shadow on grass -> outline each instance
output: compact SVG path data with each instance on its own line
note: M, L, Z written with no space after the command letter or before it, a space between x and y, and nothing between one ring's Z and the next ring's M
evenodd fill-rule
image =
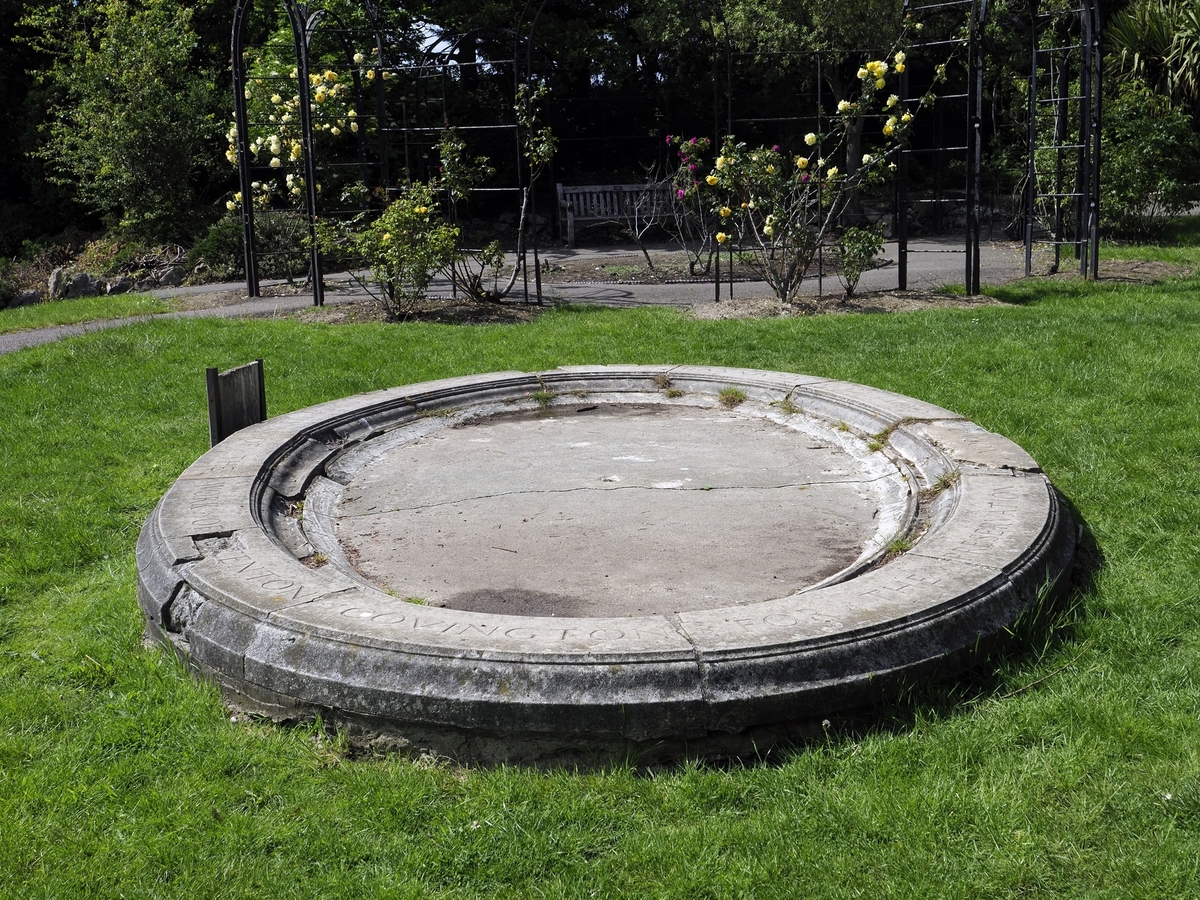
M1096 578L1104 563L1102 551L1077 509L1067 501L1077 528L1078 540L1071 574L1064 586L1037 596L1016 621L997 637L992 645L962 671L934 680L904 684L894 698L831 723L829 739L856 742L870 734L898 734L908 732L922 722L944 721L987 701L1001 701L1030 691L1070 668L1079 656L1073 653L1068 661L1038 676L1039 663L1055 656L1075 641L1078 626L1085 616L1085 600L1094 593Z
M1041 675L1034 675L1041 661L1049 659L1072 644L1085 614L1085 600L1094 592L1096 577L1103 565L1103 553L1078 510L1066 500L1077 529L1078 539L1071 572L1065 584L1038 596L1017 619L961 671L938 678L904 681L891 696L875 705L828 716L825 720L796 728L798 732L809 731L809 736L778 744L754 756L682 761L646 771L667 771L684 766L723 770L754 766L782 766L795 755L815 748L857 744L871 735L897 736L910 732L920 724L948 720L986 702L1004 700L1035 689L1071 667L1086 648L1079 648L1067 661Z

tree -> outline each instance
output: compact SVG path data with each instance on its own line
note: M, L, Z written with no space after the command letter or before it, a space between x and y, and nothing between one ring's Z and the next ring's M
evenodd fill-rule
M61 2L29 9L21 23L32 31L31 45L53 62L37 78L51 93L49 120L42 126L44 141L35 153L46 163L52 180L70 188L80 201L102 213L108 223L139 237L179 239L187 234L195 204L211 174L219 171L221 111L227 104L223 76L203 66L201 47L192 26L193 9L164 0L98 0L84 4Z

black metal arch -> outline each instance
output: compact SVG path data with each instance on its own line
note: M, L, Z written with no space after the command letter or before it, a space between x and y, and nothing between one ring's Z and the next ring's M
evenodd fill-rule
M896 184L896 235L898 247L898 288L906 290L910 254L917 252L909 248L910 218L910 160L919 154L932 156L937 170L937 191L932 201L940 212L943 185L941 173L950 157L961 158L964 164L963 201L966 212L964 258L964 286L968 294L974 295L980 292L979 255L980 226L981 140L980 130L983 89L983 57L981 39L987 16L987 0L937 0L921 3L904 0L904 16L927 16L963 22L965 32L956 37L937 37L914 41L912 49L960 51L963 57L962 76L950 93L935 96L933 115L940 122L941 105L951 101L962 101L965 114L959 130L946 141L936 141L933 147L906 147L899 154ZM905 105L914 101L908 71L900 76L900 99Z
M1030 49L1028 159L1025 211L1026 272L1030 271L1033 248L1039 244L1053 244L1057 267L1064 247L1072 247L1083 275L1094 277L1097 269L1100 168L1100 50L1101 18L1098 0L1058 0L1057 9L1043 11L1039 6L1056 0L1029 0ZM911 146L899 154L895 184L895 235L898 242L898 288L906 288L911 249L908 241L910 225L909 161L920 153L932 153L941 167L948 158L961 159L966 173L961 196L966 208L964 283L969 294L980 290L979 264L983 80L985 62L981 35L987 18L988 0L904 0L903 14L964 23L961 33L914 41L912 49L959 46L964 64L956 75L959 91L933 101L965 104L965 113L952 142L936 141L932 147ZM322 260L316 241L318 202L312 102L309 82L312 40L328 14L309 0L283 0L292 32L298 91L310 273L316 306L324 303ZM260 294L253 204L245 38L248 18L256 0L236 0L231 40L235 122L247 291L252 297ZM526 0L513 32L513 88L532 79L534 34L550 0ZM383 82L378 78L374 85L379 182L384 197L394 184ZM388 71L385 34L376 0L360 0L372 33L378 70ZM733 129L732 54L726 47L726 127ZM444 69L452 62L431 48L418 66ZM914 102L907 71L900 78L899 93L902 103ZM352 66L356 101L361 107L365 96L359 70ZM529 189L523 182L517 126L512 125L517 139L517 192ZM360 165L367 166L364 136L358 142ZM402 129L407 147L411 130L406 120ZM818 119L823 115L818 72ZM941 177L935 202L941 203Z
M1102 89L1101 76L1101 11L1097 0L1073 0L1044 11L1039 0L1030 0L1031 40L1030 48L1028 170L1025 198L1025 274L1032 272L1032 256L1035 245L1053 246L1055 271L1059 270L1064 249L1070 248L1078 262L1081 276L1095 278L1098 271Z

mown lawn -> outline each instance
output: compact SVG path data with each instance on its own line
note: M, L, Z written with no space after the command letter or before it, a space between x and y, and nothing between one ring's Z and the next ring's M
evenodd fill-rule
M973 310L763 321L693 322L667 310L559 310L525 326L324 326L287 322L173 321L130 326L0 358L0 897L356 898L392 897L1183 897L1200 890L1200 279L1150 286L1034 282L996 290L1010 305ZM587 363L686 363L758 367L845 378L916 396L959 412L1023 444L1065 493L1086 529L1082 574L1055 618L1025 633L1022 644L960 682L928 686L879 711L875 723L754 766L688 765L650 775L623 768L589 774L463 769L390 758L347 760L339 737L228 720L214 688L193 681L170 656L142 645L133 551L139 527L162 492L207 445L203 367L230 366L260 356L266 360L269 405L275 414L357 391L457 374Z
M29 306L0 310L0 334L15 332L45 327L155 314L167 312L172 308L170 302L145 295L123 294L124 295L90 297L36 304Z

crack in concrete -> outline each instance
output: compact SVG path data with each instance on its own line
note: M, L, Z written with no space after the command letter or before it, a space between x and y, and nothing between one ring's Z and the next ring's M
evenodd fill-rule
M518 490L450 499L412 506L391 507L383 509L373 509L357 513L349 513L341 509L336 515L340 518L356 518L373 515L431 509L464 503L520 496L639 490L646 491L708 492L747 491L770 491L819 486L833 486L868 485L900 476L888 475L841 480L796 482L759 486L705 486L660 488L649 485L618 485L606 488L590 487L578 487L558 489Z

